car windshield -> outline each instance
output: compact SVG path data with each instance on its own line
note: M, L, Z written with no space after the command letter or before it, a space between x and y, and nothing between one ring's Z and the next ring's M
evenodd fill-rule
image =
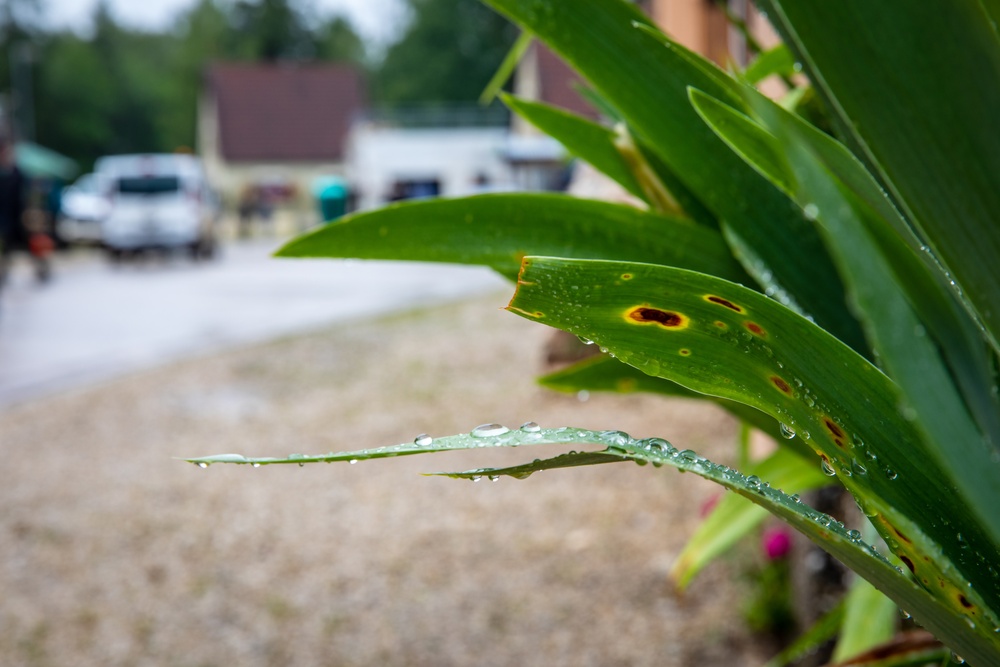
M180 190L180 181L178 177L174 176L151 176L149 177L121 178L118 182L118 192L122 194L140 194L144 195L170 193L174 193Z

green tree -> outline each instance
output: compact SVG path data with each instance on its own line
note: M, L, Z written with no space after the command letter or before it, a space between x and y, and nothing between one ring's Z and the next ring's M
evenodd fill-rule
M274 61L281 59L292 59L297 60L314 58L317 48L316 40L307 25L301 9L291 0L239 0L234 7L232 17L232 26L235 32L242 37L246 55L255 60Z
M381 104L406 105L425 102L471 102L476 100L517 37L517 29L489 8L471 0L409 0L412 20L400 40L390 47L374 76L374 95Z
M367 55L364 42L355 31L350 21L342 16L334 16L319 27L315 34L315 41L317 49L317 57L322 60L328 61L349 62L359 64L365 64Z

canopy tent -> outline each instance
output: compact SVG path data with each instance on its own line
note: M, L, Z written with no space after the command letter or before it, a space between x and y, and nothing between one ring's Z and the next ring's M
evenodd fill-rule
M20 141L14 145L14 156L16 164L26 176L36 178L57 178L65 180L69 180L78 173L79 167L75 161L52 150L31 142Z

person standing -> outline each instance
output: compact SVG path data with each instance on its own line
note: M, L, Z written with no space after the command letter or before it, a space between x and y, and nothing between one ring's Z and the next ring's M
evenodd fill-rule
M28 237L23 218L25 207L25 178L14 162L13 144L6 136L0 136L0 288L5 283L10 266L12 254L15 249L28 248Z

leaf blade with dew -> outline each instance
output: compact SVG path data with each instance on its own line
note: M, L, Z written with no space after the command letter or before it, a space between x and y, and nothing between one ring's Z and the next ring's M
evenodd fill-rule
M541 252L573 257L597 257L673 263L695 270L721 275L737 281L748 279L741 266L733 259L718 232L679 219L623 205L551 194L489 194L459 199L440 199L405 202L374 211L353 214L290 241L276 253L281 257L331 257L427 261L484 265L514 279L524 254Z
M713 463L689 450L679 451L665 440L654 438L638 440L618 431L595 432L578 429L558 429L563 444L605 446L601 451L571 452L521 465L498 468L481 468L459 472L432 473L441 476L474 480L507 476L523 480L536 472L629 460L661 466L670 466L711 480L766 508L773 514L784 520L873 584L901 606L907 609L932 632L949 637L965 656L985 664L999 653L993 634L978 633L960 618L948 613L944 603L916 584L876 550L863 542L855 531L849 531L834 519L807 506L796 498L724 466Z
M899 390L878 369L814 324L754 291L708 276L671 268L613 262L526 257L516 293L508 309L531 320L562 328L606 347L620 359L651 374L663 376L696 391L746 403L793 427L860 503L894 552L901 557L925 588L952 608L956 617L978 624L979 632L996 626L995 613L982 596L991 597L991 589L968 584L993 575L957 569L954 548L956 531L961 533L975 558L996 563L996 550L961 494L922 463L929 456L915 426L896 411ZM582 302L566 306L563 296L568 289L602 285Z
M702 569L761 524L768 514L764 508L748 502L740 495L725 495L699 525L671 566L668 577L677 589L683 590ZM831 481L815 464L786 449L778 449L765 459L755 463L744 471L749 478L756 478L788 493L802 493L828 485Z
M537 378L537 382L542 386L553 390L572 393L580 391L625 393L636 392L654 393L663 396L709 401L718 405L740 421L766 434L783 446L792 448L804 455L811 456L813 451L799 439L787 439L780 429L778 422L768 415L754 408L741 403L696 392L665 378L649 375L608 355L600 355L588 358Z
M543 12L535 0L487 0L489 4L541 38L589 81L621 113L640 146L648 146L682 182L719 220L724 220L756 247L767 269L759 271L746 267L766 288L771 285L781 289L831 332L858 350L864 350L864 338L844 300L843 287L818 235L796 206L736 156L700 120L686 98L689 85L740 104L739 84L713 65L668 39L634 6L613 0L546 0Z
M1000 518L994 510L1000 503L1000 479L994 471L993 450L980 432L968 409L937 344L927 336L920 319L909 304L920 295L908 297L884 251L869 232L869 228L890 226L840 182L803 140L798 120L774 105L760 106L776 135L772 135L735 110L695 91L691 94L695 104L711 126L763 174L775 169L772 155L780 149L786 157L785 168L795 171L781 176L803 206L811 207L836 261L841 265L845 280L875 350L879 352L883 367L895 382L925 445L924 450L950 476L953 486L992 533L994 543L1000 542ZM950 555L975 579L981 563L964 561L969 557L959 546L951 545ZM763 158L758 160L761 145L768 145ZM896 241L900 251L905 252L902 239ZM976 582L982 586L990 582L981 579ZM980 391L991 394L985 385Z
M867 3L815 3L796 0L765 0L762 5L827 101L849 146L866 162L944 264L970 308L978 315L995 349L1000 350L1000 272L995 271L995 259L1000 253L1000 226L996 225L995 212L1000 209L1000 136L993 130L1000 101L1000 39L987 11L987 4L974 0L958 0L948 4L946 22L935 3L913 3L902 0ZM852 35L850 50L842 48L844 34Z

